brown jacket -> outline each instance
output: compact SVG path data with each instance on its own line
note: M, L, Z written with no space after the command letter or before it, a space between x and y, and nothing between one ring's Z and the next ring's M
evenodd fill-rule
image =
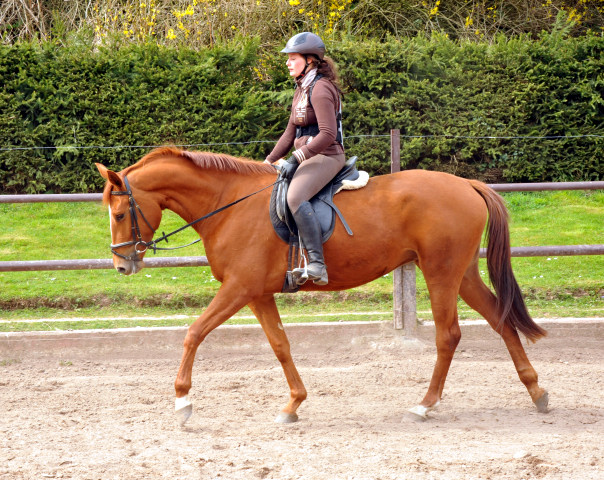
M293 145L296 150L294 154L299 162L319 154L330 156L336 156L344 153L343 146L336 141L337 129L337 122L336 117L340 107L340 100L339 93L334 85L328 79L320 78L313 87L311 99L312 105L307 104L305 112L296 107L305 93L300 87L296 89L292 104L292 110L287 127L274 148L266 159L272 163L288 154ZM296 126L305 126L318 123L320 133L307 144L309 136L303 136L296 139Z

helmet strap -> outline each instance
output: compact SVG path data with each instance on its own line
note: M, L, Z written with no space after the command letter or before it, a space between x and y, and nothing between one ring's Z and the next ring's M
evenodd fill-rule
M296 77L296 81L299 81L306 75L308 67L313 63L311 63L308 62L308 56L304 56L305 60L305 66L303 70L300 75Z

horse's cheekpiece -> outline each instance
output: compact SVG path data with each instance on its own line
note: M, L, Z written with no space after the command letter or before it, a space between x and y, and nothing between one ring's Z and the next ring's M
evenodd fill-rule
M323 244L330 238L334 230L337 214L348 233L352 237L353 233L342 214L333 201L333 196L342 190L352 190L362 188L367 184L369 176L366 172L356 170L357 157L355 156L349 159L339 173L316 195L310 201L321 226ZM306 260L304 255L298 256L296 251L299 247L298 230L287 203L287 191L289 186L288 182L283 181L276 184L273 189L270 204L270 215L272 224L275 231L282 240L290 245L290 249L288 257L288 269L282 292L296 292L305 280L304 268L291 268L299 263L305 264Z
M129 202L129 209L131 221L131 230L132 240L130 241L110 245L111 251L113 254L126 260L135 261L140 261L140 255L146 251L150 244L143 240L138 220L137 211L141 214L140 215L149 228L154 232L155 231L145 217L141 209L134 198L127 177L124 175L124 184L127 190L121 191L112 191L110 195L121 196L128 196ZM116 251L117 247L118 248L134 245L134 253L128 256L126 256ZM138 248L142 245L142 249Z

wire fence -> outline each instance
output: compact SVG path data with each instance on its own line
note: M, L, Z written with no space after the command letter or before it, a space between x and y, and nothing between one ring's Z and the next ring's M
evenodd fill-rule
M393 301L394 312L393 327L398 330L404 330L407 335L413 336L417 325L416 284L416 273L414 264L408 264L394 270ZM21 271L105 269L114 268L111 259L85 259L79 260L8 261L0 263L0 272ZM399 130L393 130L387 135L352 135L345 138L354 138L381 137L390 139L391 147L391 163L392 171L400 171L400 138L435 138L514 139L539 140L556 140L574 138L604 138L603 135L548 136L488 136L412 135L401 134ZM559 255L604 255L604 245L564 245L562 246L516 247L511 249L512 256L517 257ZM556 183L522 184L490 184L493 189L501 191L526 191L592 189L604 189L604 182L560 182ZM101 194L64 194L62 195L0 195L0 203L17 203L71 201L101 201ZM147 267L164 267L209 266L207 257L182 257L166 258L161 257L147 260ZM166 145L116 146L13 147L2 147L0 151L71 148L85 149L156 148ZM211 143L171 145L185 148L205 146L244 145L255 143L274 143L268 140L257 140L246 142ZM485 257L485 251L481 248L480 256Z
M275 143L275 140L251 140L243 142L217 142L182 144L144 145L114 145L110 146L98 145L83 146L73 145L43 146L30 146L24 147L14 146L0 147L0 151L19 151L73 149L79 150L102 149L108 150L115 149L148 149L159 148L169 146L182 148L245 145L268 143ZM423 138L475 139L480 140L492 139L493 140L554 140L571 139L594 138L603 139L604 135L594 134L571 135L525 136L495 136L487 135L481 136L437 134L425 135L415 135L401 134L400 138L414 139ZM347 135L344 140L359 138L390 138L390 134L358 134L354 135Z

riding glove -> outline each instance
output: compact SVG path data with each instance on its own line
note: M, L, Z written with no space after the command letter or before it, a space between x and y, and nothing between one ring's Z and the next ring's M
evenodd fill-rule
M292 154L281 167L280 176L289 182L293 177L295 172L299 165L297 160Z

